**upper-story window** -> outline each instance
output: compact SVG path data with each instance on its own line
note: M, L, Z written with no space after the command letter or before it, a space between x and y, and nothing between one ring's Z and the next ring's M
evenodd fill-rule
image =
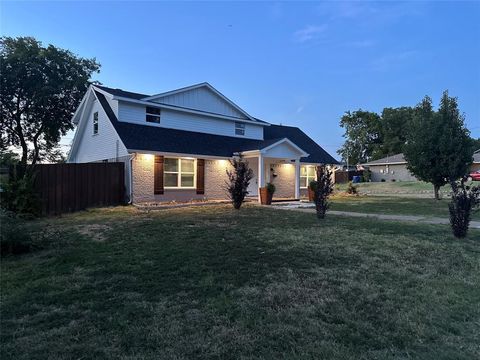
M146 120L147 122L156 123L160 123L160 115L161 111L160 108L150 107L147 106L146 109Z
M301 166L300 173L300 187L303 188L307 188L310 184L310 182L316 179L315 168L314 166Z
M239 135L244 136L245 134L245 123L237 122L235 122L235 135Z
M93 115L93 135L98 134L98 112L94 112Z

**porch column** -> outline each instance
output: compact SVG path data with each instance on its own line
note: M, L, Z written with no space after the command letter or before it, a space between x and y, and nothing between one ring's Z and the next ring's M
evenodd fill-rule
M300 163L299 159L295 159L295 199L299 199L300 197Z
M262 154L260 152L258 159L258 185L260 189L261 188L265 186L264 166L264 158ZM260 190L259 188L258 194L258 201L261 202L260 194Z

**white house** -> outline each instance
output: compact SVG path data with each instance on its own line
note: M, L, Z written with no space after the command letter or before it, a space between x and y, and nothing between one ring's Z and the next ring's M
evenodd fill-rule
M249 196L259 196L259 188L272 181L277 189L274 198L299 199L314 176L314 166L320 164L337 164L336 160L297 127L273 125L253 117L207 83L202 83L152 96L94 85L90 86L72 119L77 127L68 161L76 163L106 161L123 161L126 165L126 183L129 199L134 202L167 201L183 201L195 199L226 199L224 187L229 161L234 155L243 154L255 174L249 188Z

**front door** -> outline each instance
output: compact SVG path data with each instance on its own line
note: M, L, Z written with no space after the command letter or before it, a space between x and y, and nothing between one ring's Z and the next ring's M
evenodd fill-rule
M246 196L258 196L258 158L247 158L246 161L248 162L249 168L253 170L253 177L250 181L249 185L247 189L248 191L248 195Z

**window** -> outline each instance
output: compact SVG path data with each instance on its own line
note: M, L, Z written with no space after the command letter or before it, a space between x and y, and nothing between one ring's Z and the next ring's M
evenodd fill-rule
M98 112L94 112L93 117L93 133L94 135L98 134Z
M237 122L235 122L235 135L239 135L244 136L245 134L245 123Z
M316 176L315 171L315 167L313 166L301 166L300 171L300 187L303 188L307 188L309 185L311 181L315 180Z
M161 112L160 108L148 107L147 105L146 110L146 121L152 123L160 123L160 112Z
M195 159L185 159L165 158L164 163L164 186L167 188L195 188Z

